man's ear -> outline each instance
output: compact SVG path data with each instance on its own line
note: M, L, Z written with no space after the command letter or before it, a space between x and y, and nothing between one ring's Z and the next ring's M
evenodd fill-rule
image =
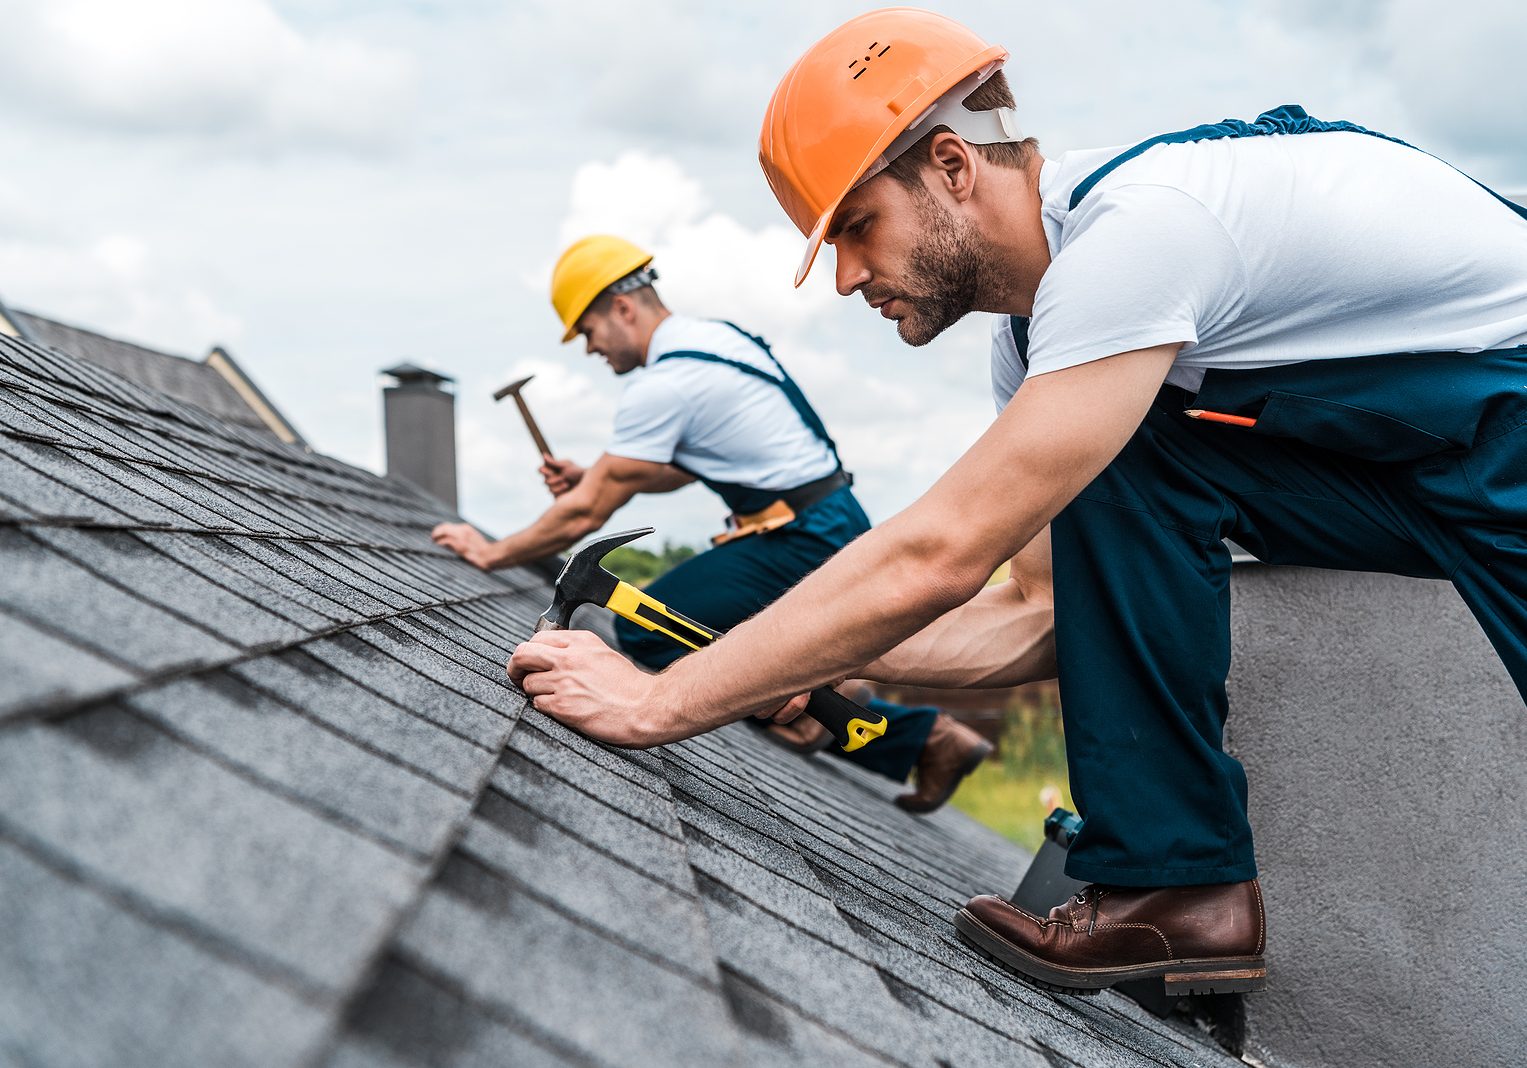
M612 300L611 311L619 322L628 327L635 323L637 316L637 308L635 302L629 294L619 294L614 296Z
M929 163L931 170L928 179L935 189L942 190L958 201L966 201L973 195L975 182L975 153L971 146L956 134L946 131L933 136L929 149Z

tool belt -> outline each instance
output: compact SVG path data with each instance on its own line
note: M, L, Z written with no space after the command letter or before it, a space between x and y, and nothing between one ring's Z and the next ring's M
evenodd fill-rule
M853 484L852 475L840 469L827 476L781 493L780 497L761 510L746 514L733 514L727 517L725 531L712 537L712 543L715 547L746 536L772 531L793 522L800 513L842 488Z

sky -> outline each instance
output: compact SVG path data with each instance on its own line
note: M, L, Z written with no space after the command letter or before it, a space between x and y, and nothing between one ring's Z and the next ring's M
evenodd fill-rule
M655 252L662 296L676 312L731 320L767 338L825 418L873 519L909 505L992 421L986 316L972 316L926 348L908 349L874 312L833 292L830 249L800 291L790 285L803 242L772 199L756 162L757 129L776 80L810 43L869 6L828 0L719 3L372 0L0 0L0 299L9 305L191 357L222 343L319 450L377 470L382 464L379 370L408 359L456 379L462 514L494 535L524 526L548 504L531 442L512 407L491 402L494 388L532 373L525 395L556 453L589 464L605 444L621 383L577 344L563 347L547 294L550 267L564 244L589 232L618 232ZM1008 49L1021 124L1047 154L1117 144L1294 101L1320 118L1345 118L1423 146L1506 194L1527 191L1527 94L1517 72L1527 13L1523 3L1338 0L1069 0L930 3ZM720 526L721 503L699 486L632 503L614 523L657 526L660 539L697 545Z

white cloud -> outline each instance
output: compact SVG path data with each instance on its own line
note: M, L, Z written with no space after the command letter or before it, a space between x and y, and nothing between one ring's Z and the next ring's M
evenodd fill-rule
M673 231L691 225L709 206L700 182L686 174L678 162L668 157L629 151L610 163L591 161L580 166L571 180L568 212L560 227L564 245L588 233L617 232L638 244L653 245Z
M1503 174L1514 163L1519 178L1527 167L1527 96L1521 85L1521 47L1527 39L1527 8L1518 3L1495 2L1452 5L1443 16L1434 3L1400 0L1385 7L1388 15L1383 33L1388 59L1386 74L1429 138L1439 139L1501 167ZM1461 76L1460 65L1467 66L1467 76ZM1441 150L1433 141L1423 146Z
M6 302L48 317L101 331L175 353L200 356L214 343L235 344L245 329L241 318L225 310L207 288L186 281L178 265L163 261L142 237L117 231L85 244L42 238L0 241L0 279L14 280L3 294Z
M302 36L264 0L135 0L50 0L46 3L11 2L3 6L5 33L0 36L0 77L27 114L49 113L100 127L158 133L244 137L260 144L371 148L388 143L409 115L414 64L402 53L343 39Z
M670 157L628 151L610 163L589 162L574 174L568 214L560 227L563 245L589 233L610 232L626 237L652 252L661 277L660 288L671 305L694 314L758 323L754 331L774 335L803 327L835 300L828 271L819 271L801 291L793 289L793 276L805 243L796 230L787 224L749 228L727 214L711 210L704 187ZM551 262L532 284L543 291Z

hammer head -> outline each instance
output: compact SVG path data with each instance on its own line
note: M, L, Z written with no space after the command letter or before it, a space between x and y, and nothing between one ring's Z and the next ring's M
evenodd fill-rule
M608 603L620 580L601 566L602 559L614 549L653 532L655 528L646 527L619 532L592 540L570 556L556 581L552 603L542 614L535 630L568 629L573 612L581 605L591 603L603 606Z
M508 396L516 395L524 386L534 378L534 374L507 384L493 393L493 399L497 402Z

